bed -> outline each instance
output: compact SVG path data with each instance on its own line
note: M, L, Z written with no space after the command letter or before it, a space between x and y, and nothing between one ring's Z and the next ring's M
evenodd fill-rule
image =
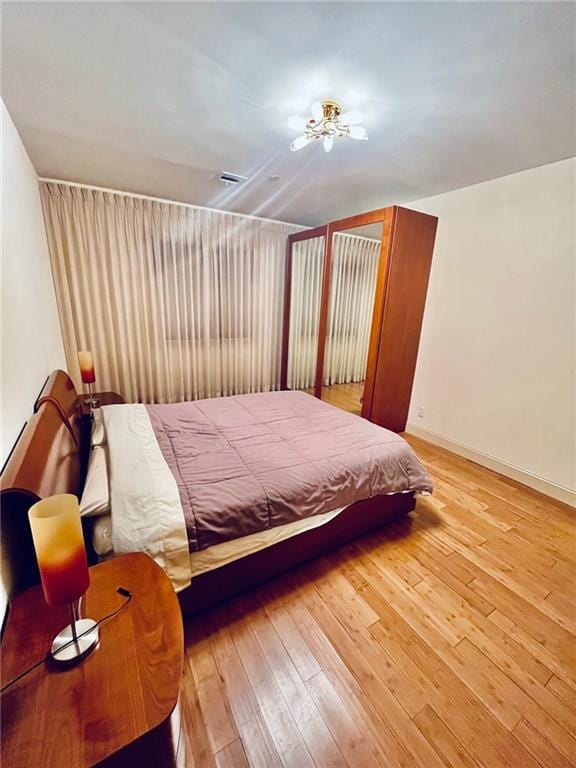
M413 510L415 494L433 490L426 472L406 442L397 435L301 392L273 392L168 405L114 405L102 408L91 439L84 420L78 418L78 397L70 378L60 370L51 376L36 404L36 409L3 473L3 502L8 504L10 521L22 544L26 539L25 510L35 499L56 492L74 492L84 501L94 483L92 465L98 452L106 457L111 515L97 515L90 524L95 546L101 558L136 550L147 551L166 570L178 592L184 613L195 613ZM40 472L30 471L31 461Z

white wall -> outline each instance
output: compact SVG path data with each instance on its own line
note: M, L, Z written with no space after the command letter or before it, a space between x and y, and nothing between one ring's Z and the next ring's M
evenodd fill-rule
M0 460L2 464L9 453L22 427L29 417L34 402L47 376L54 368L65 367L65 361L36 173L3 102L1 107L2 207L1 362L0 420L1 437Z
M574 232L576 159L569 159L416 202L408 206L440 217L410 413L408 429L573 504L576 486L575 413L575 236Z

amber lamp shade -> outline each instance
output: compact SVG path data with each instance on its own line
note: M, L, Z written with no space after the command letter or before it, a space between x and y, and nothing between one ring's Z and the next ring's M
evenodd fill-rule
M31 506L28 512L34 546L37 558L45 600L49 606L56 607L68 605L70 624L63 628L52 641L49 658L58 665L72 665L80 662L99 645L98 622L82 616L82 599L89 586L90 580L77 496L70 494L59 494L44 499Z
M92 396L92 385L95 381L95 375L92 351L82 350L78 352L78 358L82 382L88 385L89 397L85 399L85 403L90 409L90 415L92 415L92 410L98 406L98 401Z
M51 496L33 505L28 512L40 575L45 600L50 606L67 605L75 601L85 593L90 583L90 579L78 504L78 499L70 493L63 493L56 496Z
M78 351L78 358L82 382L86 384L91 384L95 382L95 374L92 351Z
M29 517L45 600L49 606L61 606L71 604L83 595L88 588L90 581L77 496L70 494L61 494L46 498L33 505L29 511Z

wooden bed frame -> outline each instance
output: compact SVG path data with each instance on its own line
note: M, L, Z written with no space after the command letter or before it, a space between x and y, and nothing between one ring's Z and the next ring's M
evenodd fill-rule
M0 479L0 499L2 507L2 541L12 589L16 591L39 581L27 513L29 507L38 500L56 493L72 493L80 497L84 484L90 439L90 422L82 416L79 397L69 375L59 370L53 372L46 382L34 406L34 412L24 428L2 472ZM327 523L193 578L191 585L179 594L183 614L192 615L293 568L403 515L414 509L415 503L413 492L388 496L379 496L353 504Z

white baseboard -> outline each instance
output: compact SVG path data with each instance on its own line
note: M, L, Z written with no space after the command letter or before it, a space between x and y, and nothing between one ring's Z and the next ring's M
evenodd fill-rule
M544 494L576 508L576 492L545 479L528 471L502 461L463 444L409 422L406 427L406 432L444 448L454 453L521 483Z

